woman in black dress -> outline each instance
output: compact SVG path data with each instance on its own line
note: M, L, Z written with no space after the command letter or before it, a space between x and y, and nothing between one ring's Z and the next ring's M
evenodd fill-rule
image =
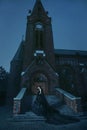
M45 117L47 122L49 123L58 124L56 125L61 124L65 124L77 122L80 120L76 118L71 116L65 115L63 115L57 110L53 107L49 105L49 104L45 97L43 90L39 85L37 89L38 89L37 95L32 108L33 112L37 114L39 116L44 116Z
M33 104L32 108L33 112L40 116L46 116L47 115L47 111L48 107L49 106L47 101L44 95L43 90L39 85L37 88L38 91L37 92L36 98Z

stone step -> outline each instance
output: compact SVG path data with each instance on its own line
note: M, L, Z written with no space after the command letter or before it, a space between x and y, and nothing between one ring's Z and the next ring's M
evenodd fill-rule
M30 111L31 112L26 112L25 114L21 114L13 116L10 120L9 118L10 121L20 122L33 121L45 121L46 119L42 116L38 116L34 113Z
M59 99L58 98L58 97L54 95L49 95L51 96L45 96L47 100L50 105L59 104L60 104L61 100Z

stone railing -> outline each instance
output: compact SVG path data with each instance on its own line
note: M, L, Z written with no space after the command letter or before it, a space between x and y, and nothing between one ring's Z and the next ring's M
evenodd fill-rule
M18 94L14 99L13 106L13 114L16 115L21 113L21 104L26 91L26 88L22 88Z
M59 88L56 88L56 94L61 100L61 101L65 102L68 106L76 112L82 112L81 98L82 97L76 97L73 95Z

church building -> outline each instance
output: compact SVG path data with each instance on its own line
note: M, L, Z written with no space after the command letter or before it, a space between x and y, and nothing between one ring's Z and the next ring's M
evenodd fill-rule
M36 0L35 4L32 11L29 11L29 15L27 17L27 21L25 39L21 42L19 47L10 64L10 82L9 93L9 97L13 100L22 89L22 88L26 88L26 91L27 95L35 95L37 92L37 87L40 86L42 87L45 95L54 95L56 90L54 89L59 88L72 94L76 96L77 96L81 97L83 102L86 102L87 96L87 52L85 51L72 50L54 49L52 26L51 17L48 16L48 12L46 11L45 10L42 4L41 0Z

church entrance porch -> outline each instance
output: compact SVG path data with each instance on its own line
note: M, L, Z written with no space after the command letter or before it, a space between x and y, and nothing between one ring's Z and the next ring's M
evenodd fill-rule
M40 72L36 73L32 76L31 81L31 90L33 94L37 94L37 87L40 86L43 90L44 94L48 94L48 78L46 77L47 76L42 73L38 73Z

